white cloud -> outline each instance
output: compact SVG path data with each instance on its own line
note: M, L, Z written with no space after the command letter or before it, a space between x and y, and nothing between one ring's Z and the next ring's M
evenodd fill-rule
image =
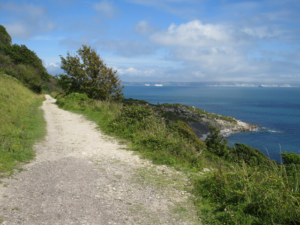
M150 77L155 74L155 70L154 69L146 70L139 70L133 67L131 67L126 69L122 69L114 68L117 70L118 74L122 76L122 75L133 76L146 77Z
M203 24L201 21L196 20L180 25L171 24L166 30L154 34L150 36L150 40L164 47L169 53L165 59L179 63L186 68L186 72L190 77L194 77L195 80L200 79L208 81L217 80L230 81L250 81L257 80L266 81L275 80L281 76L283 71L277 68L285 68L289 70L288 68L299 68L296 64L279 63L277 59L273 57L268 59L262 54L262 50L258 48L258 41L263 40L267 41L281 35L279 30L275 29L270 29L266 26L261 26L257 27L253 26L238 26L222 24ZM259 59L249 59L248 54L254 49L260 53Z
M114 17L117 12L117 10L111 1L103 0L105 1L98 2L100 3L95 3L94 5L94 9L98 11L104 15L108 17Z
M4 25L13 38L17 38L26 39L31 37L39 33L47 33L54 29L56 25L47 15L47 11L45 7L25 3L21 5L22 4L10 3L5 3L1 5L5 11L11 13L14 22L4 24Z
M45 69L46 68L48 73L52 75L60 74L64 72L63 71L61 68L59 63L48 63L45 65Z
M136 32L140 34L148 34L152 33L155 29L155 28L148 24L148 22L144 20L140 21L138 24L134 25L136 26L134 27Z
M280 35L282 33L278 30L270 27L260 26L262 27L246 27L242 29L242 33L243 32L255 38L261 39L266 38L272 38Z
M223 25L205 24L198 20L196 20L177 26L175 24L171 24L167 30L154 34L149 39L164 46L189 47L218 47L227 46L229 43L231 46L245 44L245 35L248 36L246 33L239 31L232 27Z

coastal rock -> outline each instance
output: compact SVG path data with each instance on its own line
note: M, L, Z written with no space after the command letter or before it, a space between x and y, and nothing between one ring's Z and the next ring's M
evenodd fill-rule
M224 116L217 114L208 112L204 110L199 109L195 107L178 104L163 104L161 109L163 113L163 115L168 121L175 122L179 120L186 122L194 131L199 138L203 140L205 139L210 130L209 127L211 125L222 131L221 132L221 135L226 135L230 133L243 132L249 132L258 130L258 126L253 124L246 123L235 119L235 118L228 116Z

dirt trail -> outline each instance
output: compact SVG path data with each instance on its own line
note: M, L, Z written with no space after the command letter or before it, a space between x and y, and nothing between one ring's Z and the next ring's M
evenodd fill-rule
M120 145L113 139L100 133L95 123L88 121L82 116L59 109L55 104L55 100L47 95L42 107L47 124L47 137L35 146L37 157L33 162L24 166L24 171L4 180L0 188L0 217L4 224L11 225L15 224L38 225L47 224L52 225L83 224L87 225L112 224L199 224L195 211L187 193L183 191L188 185L186 177L182 174L164 166L154 166L146 160L141 159L130 151L124 150L125 146Z

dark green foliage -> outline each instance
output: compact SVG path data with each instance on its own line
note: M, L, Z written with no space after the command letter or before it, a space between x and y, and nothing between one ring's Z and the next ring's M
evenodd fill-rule
M227 156L228 154L227 146L228 140L224 138L224 137L220 135L220 130L219 130L212 126L210 126L210 132L207 137L205 141L205 142L207 146L208 150L215 154L219 156Z
M250 166L254 167L255 166L263 166L267 167L271 165L272 163L276 163L272 160L271 160L260 151L249 146L244 144L239 143L235 143L235 148L226 147L228 148L228 159L233 162L235 162L240 164L245 163Z
M296 164L300 165L300 155L293 153L295 152L289 152L291 153L284 152L286 153L281 153L281 156L283 160L284 164Z
M7 65L2 67L1 66L0 71L6 74L14 77L21 81L25 86L37 93L41 93L42 87L42 81L37 70L31 66L22 64L17 65L11 64L5 64ZM9 57L1 56L0 54L0 62L2 58L8 61Z
M14 65L14 64L9 56L3 55L5 54L0 54L0 68L3 69L5 67Z
M244 144L238 143L235 144L235 147L231 147L227 146L228 140L224 137L220 135L220 130L219 130L212 126L210 126L210 133L206 139L206 144L209 151L217 155L222 158L231 163L233 162L241 165L244 163L250 166L255 167L255 166L268 167L276 162L270 159L266 156L260 151L249 146Z
M59 92L61 93L62 91L58 84L58 81L56 77L49 75L49 80L47 81L42 80L42 89L43 93L49 93L47 94L54 92Z
M36 69L37 70L37 74L39 74L40 78L47 81L49 80L49 76L45 68L42 63L42 60L37 56L35 52L29 49L24 45L20 45L14 44L10 46L5 48L4 49L4 54L10 57L13 63L16 64L20 64L29 65Z
M3 48L7 47L5 46L10 46L12 41L11 38L11 37L6 30L6 28L4 26L0 25L0 54L3 53Z
M124 105L138 105L136 104L143 105L151 105L151 104L144 100L140 100L129 98L130 99L124 98L122 102L123 102Z
M123 96L122 91L123 86L121 84L119 78L116 73L113 69L106 66L106 65L97 53L89 47L84 45L77 51L78 55L72 57L68 52L66 58L61 56L62 63L61 67L67 75L60 75L60 82L59 82L61 86L67 94L74 92L82 93L86 93L90 98L101 100L115 100L117 101L122 100Z
M50 89L54 89L52 83L53 79L50 79L50 77L42 63L42 60L37 56L35 52L29 49L24 45L11 44L11 38L4 27L0 25L0 72L5 73L18 79L27 87L36 92L41 94L42 89L50 91Z

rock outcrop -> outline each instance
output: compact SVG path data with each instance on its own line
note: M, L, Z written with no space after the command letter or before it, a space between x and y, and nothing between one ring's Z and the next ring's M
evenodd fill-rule
M163 104L161 108L164 117L168 120L172 122L176 122L180 120L185 122L192 128L199 138L204 139L209 132L210 131L209 126L211 125L215 127L220 130L222 135L225 135L229 133L242 132L256 131L259 127L257 125L246 123L235 119L235 118L228 116L224 116L213 113L208 112L197 108L179 104Z

